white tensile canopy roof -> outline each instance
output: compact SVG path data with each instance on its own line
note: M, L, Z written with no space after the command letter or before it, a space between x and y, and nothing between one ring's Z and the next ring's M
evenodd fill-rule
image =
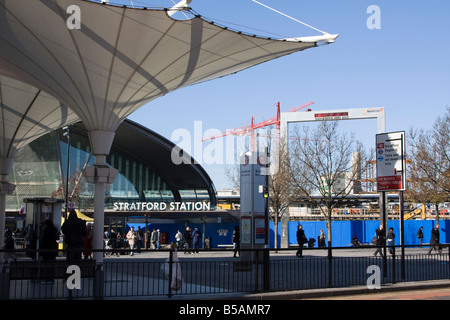
M14 158L18 150L32 141L49 132L70 124L76 123L79 119L70 109L48 94L41 90L20 81L4 76L0 75L0 130L1 134L0 147L0 158Z
M96 165L86 168L85 177L95 184L95 220L100 229L103 225L105 183L111 183L117 173L106 166L105 157L109 152L116 129L125 118L144 104L179 88L231 74L267 61L316 46L317 42L324 40L320 37L279 40L258 37L237 32L216 25L197 16L189 20L174 20L163 10L138 9L101 4L83 0L42 0L36 1L0 0L0 74L6 74L36 87L48 93L69 107L83 122L89 132L92 150L96 158ZM103 230L96 231L94 226L94 248L102 248ZM68 29L74 17L80 19L80 29ZM93 255L99 262L103 258L99 252ZM42 114L48 113L47 108L43 106ZM40 121L43 117L36 115L35 121ZM336 36L325 39L334 41Z
M0 247L3 245L5 225L4 215L6 203L6 194L11 194L14 190L15 186L7 182L8 178L13 162L18 150L30 142L49 132L69 124L79 121L79 118L68 108L50 95L39 89L9 77L0 75L0 190L0 229L2 232L0 239Z
M53 95L75 111L89 130L101 130L114 131L127 116L144 104L181 87L231 74L276 58L316 46L316 42L283 41L257 37L228 30L197 17L183 21L171 19L164 10L148 10L119 7L78 0L53 0L31 1L0 0L0 69L7 69L18 78L22 78ZM81 30L67 28L67 21L71 16L66 10L71 4L79 7Z

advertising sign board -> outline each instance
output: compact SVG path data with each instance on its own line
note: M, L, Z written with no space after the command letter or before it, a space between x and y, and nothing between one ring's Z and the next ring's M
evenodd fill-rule
M405 131L395 132L379 134L376 135L376 153L377 161L376 159L377 177L377 191L404 191L405 189L406 176L405 153Z

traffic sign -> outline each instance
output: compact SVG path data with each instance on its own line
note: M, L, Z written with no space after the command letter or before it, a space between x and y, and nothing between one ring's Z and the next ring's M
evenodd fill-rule
M405 131L395 132L379 134L376 135L377 161L376 165L377 171L377 191L401 191L405 190L406 175L405 152Z

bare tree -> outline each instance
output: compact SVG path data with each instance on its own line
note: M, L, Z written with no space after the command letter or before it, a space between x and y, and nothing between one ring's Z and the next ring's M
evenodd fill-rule
M238 189L240 188L239 169L239 164L234 164L236 165L225 167L224 172L225 175L228 181L232 183L233 187L233 188Z
M429 203L434 205L436 209L436 212L438 212L439 203L444 202L448 199L448 193L445 192L438 188L437 188L435 184L431 183L429 179L421 175L421 171L417 169L416 165L413 161L409 168L409 172L408 187L405 193L406 198L410 201L417 203L421 203L425 204ZM436 215L436 220L439 221L439 214Z
M426 203L429 202L434 204L436 208L436 220L439 220L439 203L448 200L450 196L450 135L449 131L450 123L450 108L447 106L447 113L442 117L437 118L432 129L428 131L413 129L409 130L410 155L412 159L410 185L410 191L406 194L412 200Z
M286 146L286 142L284 139L279 142L279 145L272 149L272 153L276 153L271 156L271 163L273 170L271 170L269 178L269 190L270 198L269 203L271 211L270 213L270 217L274 224L274 234L275 248L278 248L278 223L289 208L291 204L295 199L295 190L292 185L289 167L289 155Z
M357 141L353 134L340 133L338 129L339 125L337 121L328 122L324 121L319 124L318 129L312 130L306 127L301 134L298 130L295 134L296 138L291 145L291 152L290 171L293 185L299 198L303 198L319 208L328 223L328 243L330 248L332 239L331 228L332 210L337 207L342 200L351 193L356 193L360 191L360 181L362 173L366 168L367 156L362 144Z
M292 187L291 179L289 171L289 158L285 147L286 143L285 141L279 141L278 137L273 139L269 136L271 139L267 140L267 145L271 151L270 160L270 170L265 173L269 173L269 208L270 206L269 217L274 223L274 234L275 248L278 248L278 223L281 219L282 215L286 212L294 199L295 195L294 189ZM225 168L225 175L235 188L240 188L240 160L236 155L236 164L232 166Z

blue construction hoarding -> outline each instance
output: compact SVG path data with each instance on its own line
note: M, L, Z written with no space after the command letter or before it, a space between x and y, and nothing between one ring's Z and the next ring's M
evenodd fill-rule
M355 234L361 243L370 243L375 234L375 230L379 227L379 221L375 220L356 220L352 221L332 221L331 225L332 231L332 247L345 247L350 245L352 238ZM216 248L220 245L232 245L232 232L237 223L233 222L231 223L206 223L203 236L207 237L211 239L211 247ZM430 239L432 229L437 222L434 220L409 220L404 222L405 230L405 245L414 245L419 244L419 240L416 236L418 230L422 225L424 237L423 242L428 243ZM296 221L294 222L289 222L289 244L293 245L297 245L296 233L299 224L301 224L307 238L312 238L316 239L315 245L317 248L317 240L320 234L322 228L327 235L326 221ZM151 231L154 228L168 234L168 242L174 242L178 228L183 232L185 228L184 224L162 224L149 224L147 228ZM450 226L450 221L446 220L440 220L440 243L450 242L450 232L446 232ZM399 220L390 220L388 223L388 229L393 226L396 237L396 244L399 244L400 237ZM274 239L275 235L273 222L270 222L270 247L274 249ZM145 224L133 224L136 230L138 226L145 228ZM198 228L203 234L203 225L199 223ZM193 229L195 225L188 225ZM280 244L280 233L278 239ZM281 229L279 225L278 233Z
M355 234L361 243L370 243L375 234L376 229L379 227L379 221L375 220L357 220L353 221L332 221L331 225L332 231L332 247L344 247L350 245L352 238ZM405 245L414 245L419 244L419 240L416 235L419 228L423 226L423 231L424 237L423 242L428 243L431 236L431 230L437 222L434 220L409 220L404 222ZM297 244L296 233L299 224L301 224L307 238L319 238L321 228L327 234L326 221L306 221L302 222L289 222L289 244ZM450 221L446 220L442 220L439 224L440 234L440 243L450 242L450 232L446 232L450 226ZM400 244L400 225L398 220L390 220L388 223L388 229L392 227L396 236L396 244ZM272 247L274 237L272 235Z

